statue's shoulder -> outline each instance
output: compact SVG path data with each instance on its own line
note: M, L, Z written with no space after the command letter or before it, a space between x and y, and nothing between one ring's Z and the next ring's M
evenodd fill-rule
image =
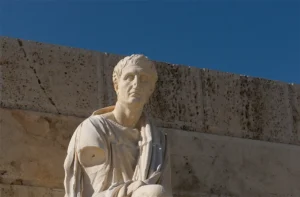
M108 121L106 117L107 116L101 115L92 115L84 120L79 126L81 133L81 135L97 135L106 134L108 131L107 123L108 125L107 121Z
M91 116L84 120L84 122L96 123L105 124L109 118L110 120L112 116L112 113L110 112L102 114L92 114Z
M84 120L78 127L74 134L76 136L78 147L77 145L78 150L80 150L86 147L102 147L103 149L103 144L106 144L108 139L109 139L110 133L109 129L107 125L107 121L106 118L101 115L92 115Z
M114 116L112 112L108 112L100 115L97 116L100 116L105 119L108 120L106 119L110 120L114 120Z

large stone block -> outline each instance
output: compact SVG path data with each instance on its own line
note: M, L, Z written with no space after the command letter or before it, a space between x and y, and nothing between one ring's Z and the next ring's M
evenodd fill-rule
M13 108L68 115L87 116L102 103L103 98L98 93L98 88L104 89L103 78L98 72L100 72L98 66L103 58L103 54L85 50L80 50L72 48L57 46L6 38L1 37L1 54L0 58L1 74L1 107Z
M159 77L155 91L146 110L159 126L189 131L222 135L290 144L300 144L299 105L300 85L293 85L281 82L255 78L198 68L169 64L155 61ZM0 101L2 107L28 110L81 117L87 117L95 110L102 107L115 104L116 96L113 88L112 79L113 68L123 56L58 46L9 38L0 37L1 46L0 69L0 86L1 92Z
M289 99L291 111L291 115L293 120L293 122L290 129L294 135L294 143L296 143L300 141L300 85L292 84L290 84L289 87Z
M241 196L245 197L260 196L265 197L272 196L297 196L300 192L298 185L300 181L300 160L298 156L300 152L299 146L280 144L208 134L163 128L162 129L168 133L171 145L172 179L175 197L218 196L228 197ZM0 126L1 130L0 149L0 181L4 184L38 186L52 188L63 188L63 164L69 140L75 129L83 119L66 116L18 110L0 109ZM5 188L5 192L11 191Z
M103 95L104 99L103 98L104 106L107 106L114 105L117 99L112 80L112 76L113 70L115 66L124 56L117 55L111 54L104 54L104 57L102 61L98 66L102 71L103 72L98 72L98 76L99 78L103 77L104 81L104 86L101 88L99 88L99 92L98 93L99 95Z
M172 165L172 183L175 194L183 196L186 194L209 194L219 196L268 197L299 196L300 192L299 184L300 180L300 157L299 159L300 150L300 146L273 143L207 134L188 132L177 130L166 129L171 139Z
M75 129L81 121L81 119L72 117L54 115L17 110L0 109L0 179L0 183L11 184L40 186L54 188L62 188L64 175L63 164L69 141Z
M156 62L156 65L159 79L158 80L157 85L149 104L147 107L147 111L154 117L158 125L162 127L175 128L193 131L203 131L203 101L201 77L202 71L203 70L192 67L187 67L175 65L171 65L166 63Z
M4 185L0 184L0 197L63 197L64 195L64 191L60 189L61 190L56 189L52 189L39 187L23 186L15 185Z
M282 82L268 80L243 76L215 71L208 70L203 73L204 115L204 120L205 128L202 132L252 139L292 144L300 144L299 131L296 131L292 126L297 121L292 114L295 113L295 106L300 106L295 101L295 95L300 93L297 85L293 86L294 104L290 102L290 85Z

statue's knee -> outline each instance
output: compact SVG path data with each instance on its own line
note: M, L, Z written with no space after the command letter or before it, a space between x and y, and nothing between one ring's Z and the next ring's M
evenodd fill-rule
M163 186L159 185L146 185L139 188L133 193L132 197L168 197L165 190Z

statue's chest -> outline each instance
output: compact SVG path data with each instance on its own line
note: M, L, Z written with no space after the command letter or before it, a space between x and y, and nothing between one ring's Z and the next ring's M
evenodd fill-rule
M113 159L116 162L128 163L128 167L132 167L134 171L134 169L137 162L140 151L139 142L141 139L140 131L136 130L138 129L124 128L116 127L112 127L110 138L111 149L113 157Z

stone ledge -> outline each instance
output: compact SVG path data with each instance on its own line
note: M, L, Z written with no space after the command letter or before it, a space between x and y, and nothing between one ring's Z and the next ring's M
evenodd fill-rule
M11 185L6 185L0 184L0 197L62 197L64 196L64 192L63 190L53 189L38 187L27 186Z

